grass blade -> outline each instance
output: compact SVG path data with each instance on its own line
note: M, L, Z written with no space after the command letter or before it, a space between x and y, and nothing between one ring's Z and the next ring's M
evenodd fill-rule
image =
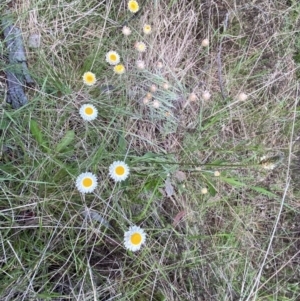
M65 135L60 141L57 145L55 149L55 151L59 153L63 152L66 148L68 146L73 142L75 136L75 132L72 130L68 131L67 131Z

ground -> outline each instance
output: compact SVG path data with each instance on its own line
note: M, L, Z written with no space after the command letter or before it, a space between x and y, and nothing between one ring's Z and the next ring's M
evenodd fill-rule
M127 9L127 1L31 0L0 3L1 16L9 8L17 25L21 29L26 50L28 67L35 82L34 87L24 87L30 103L16 110L4 101L7 90L5 71L8 67L4 35L0 38L0 93L2 101L0 115L0 251L0 300L197 300L201 301L238 300L300 300L300 239L299 191L300 179L299 116L300 6L297 0L213 1L171 0L139 1L139 11L134 14ZM132 224L140 226L146 232L146 242L137 253L124 247L124 234ZM99 180L93 193L81 194L76 187L76 178L83 172L92 172ZM125 161L131 170L125 181L115 183L109 176L109 165L115 161ZM126 70L124 74L115 74L105 55L111 50L117 51ZM92 121L84 121L79 112L80 107L88 102L98 109L98 117ZM83 74L88 71L94 72L98 81L92 86L84 85ZM135 42L145 42L146 52L137 52ZM142 32L145 24L151 25L152 31L148 36ZM125 25L132 30L128 37L121 32ZM32 45L32 40L40 40L40 45Z

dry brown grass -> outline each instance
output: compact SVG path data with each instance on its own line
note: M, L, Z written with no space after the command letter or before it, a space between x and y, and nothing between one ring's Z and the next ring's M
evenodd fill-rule
M3 282L0 286L3 300L102 300L281 300L298 300L300 295L299 284L299 154L295 143L292 154L291 144L299 133L297 98L298 94L297 72L299 65L294 56L300 49L297 39L299 32L300 6L294 1L229 1L163 1L147 2L139 15L128 22L134 34L127 38L122 37L120 26L129 16L125 13L126 1L93 1L86 3L71 1L55 4L45 0L43 4L34 1L12 2L11 8L16 14L25 38L34 31L42 34L42 47L27 54L38 85L31 93L32 101L23 114L16 114L15 128L2 129L2 159L4 178L13 173L17 182L2 181L1 212L3 257L1 264ZM51 146L55 147L68 129L76 132L72 155L56 155L42 152L30 134L21 139L23 128L31 118L38 121ZM122 246L123 232L130 223L138 223L147 230L147 245L138 255L128 253ZM93 169L102 181L96 195L80 197L73 187L73 176L86 168ZM106 175L109 162L126 153L132 169L130 181L122 186L113 186ZM119 50L127 70L126 77L117 78L104 63L105 53L111 49ZM100 118L89 127L84 126L77 113L79 106L89 100L98 105ZM90 68L96 70L99 86L110 84L116 88L111 94L102 93L98 86L87 91L81 84L82 71ZM81 214L82 206L97 210L112 224L112 231L101 227L95 222L85 220ZM262 155L275 156L279 154L285 158L273 171L263 169L258 163ZM137 54L133 47L136 40L145 40L148 47L146 54ZM159 87L149 104L144 104L143 99L153 83ZM165 191L165 180L169 177L175 191L170 198ZM148 38L141 33L144 23L152 24L153 32ZM136 59L145 60L146 70L136 70ZM17 153L18 145L26 155L23 163ZM181 180L176 177L177 170L183 171L186 178ZM201 41L209 38L209 47L201 47ZM161 102L158 109L153 108L153 98ZM243 91L249 98L242 100L237 97ZM195 101L188 100L192 92L198 96ZM206 90L212 95L208 100L202 95ZM203 187L208 187L209 194L200 193ZM5 86L2 72L0 89ZM221 176L214 176L214 170L220 170ZM158 61L163 62L163 68L157 68ZM162 85L167 82L170 87L166 90ZM18 182L21 173L25 183ZM293 182L289 182L291 168ZM5 106L7 112L14 114Z

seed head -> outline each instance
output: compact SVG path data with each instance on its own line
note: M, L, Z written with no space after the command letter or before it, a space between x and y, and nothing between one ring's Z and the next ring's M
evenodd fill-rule
M139 61L136 61L136 64L137 68L143 70L141 69L145 69L145 62L141 60L137 60Z
M158 108L160 107L160 102L158 100L154 100L153 103L153 107L157 109Z
M220 172L219 171L215 171L214 174L215 177L219 177L220 176Z
M207 188L202 188L201 190L201 194L207 194L208 191Z
M151 98L152 100L152 93L148 92L146 95L146 98L150 100Z
M197 96L195 93L192 93L190 94L188 99L190 100L188 101L196 101L198 97Z
M152 84L150 88L150 90L153 94L154 93L157 91L157 86L154 84Z
M238 94L238 100L243 101L245 101L248 97L248 95L242 92Z
M163 87L164 90L168 90L170 87L171 86L167 83L165 83L164 82Z
M163 64L160 60L158 63L157 61L157 68L159 69L163 68Z
M211 97L211 96L210 92L206 91L205 90L202 94L202 98L205 100L209 100Z
M146 105L148 104L150 100L146 97L144 97L143 100L143 104Z
M206 37L206 39L203 39L201 43L202 47L208 47L209 45L209 41Z

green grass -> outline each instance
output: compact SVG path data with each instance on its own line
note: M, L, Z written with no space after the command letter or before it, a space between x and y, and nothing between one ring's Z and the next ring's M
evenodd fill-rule
M299 248L299 154L296 142L300 127L298 120L299 36L300 5L295 1L264 1L252 4L248 1L228 1L222 4L193 1L147 1L140 3L141 11L135 18L127 11L127 1L64 1L36 0L14 2L10 8L18 25L23 32L29 69L37 85L26 90L30 102L16 111L3 101L0 113L0 300L184 300L296 300L300 299ZM146 244L136 253L125 250L123 243L124 232L132 225L140 225L147 234ZM88 170L98 177L98 186L93 193L82 195L76 189L75 182L78 175ZM131 171L127 181L115 184L108 176L109 165L115 160L125 160ZM126 68L125 75L115 75L104 56L110 50L117 50ZM85 102L95 105L99 112L97 119L87 123L80 118L79 109ZM4 100L6 90L5 75L7 54L3 38L0 45L1 65L0 94ZM91 88L83 85L82 76L88 70L97 75L97 84ZM281 163L272 170L264 169L260 158L265 155ZM41 47L34 49L28 47L28 37L34 33L41 34ZM142 102L153 83L159 88L148 105ZM148 48L144 55L134 50L135 41L144 41ZM88 209L104 218L104 225L86 216ZM127 20L133 34L123 37L121 30ZM143 35L142 28L145 23L151 24L153 31L148 37ZM145 60L146 70L137 70L136 60ZM175 191L169 197L166 191L167 178ZM107 84L115 87L109 95L102 91ZM209 38L210 47L201 48L201 40ZM191 92L197 95L197 101L188 101ZM220 73L226 96L221 96ZM241 92L248 94L247 100L238 99ZM152 106L153 98L161 104L157 109ZM217 61L222 41L221 64ZM205 91L210 91L211 98L202 97ZM1 15L8 4L0 4ZM163 83L169 83L170 89L164 89ZM208 188L208 193L202 194L202 188ZM160 60L164 68L156 67ZM224 29L226 14L228 21Z

